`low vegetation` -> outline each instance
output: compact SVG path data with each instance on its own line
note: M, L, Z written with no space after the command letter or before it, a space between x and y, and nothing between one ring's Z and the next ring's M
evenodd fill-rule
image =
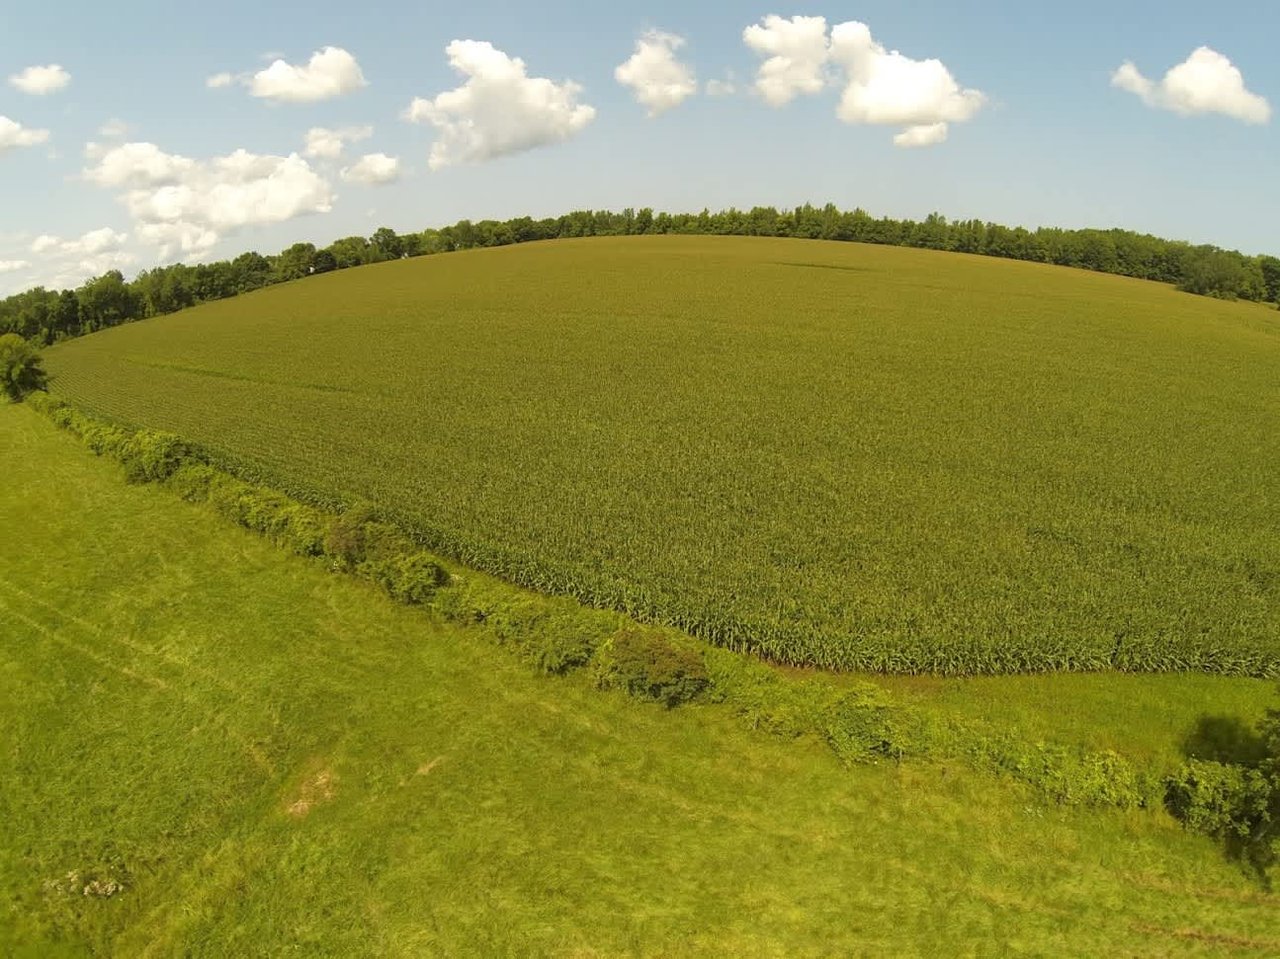
M332 555L293 557L226 524L216 503L199 508L180 503L186 461L161 481L132 486L24 407L0 407L0 524L22 548L0 551L0 744L8 772L0 782L0 951L9 954L221 955L299 951L310 955L547 954L804 955L1005 952L1099 954L1268 956L1280 949L1280 903L1206 838L1172 828L1159 803L1132 814L1043 801L1045 792L941 756L894 763L833 762L840 743L902 742L914 721L865 681L798 681L721 649L703 650L708 686L691 704L673 711L595 689L591 668L543 678L529 650L576 623L582 648L607 645L611 614L532 594L456 569L432 601L459 625L442 624L330 570ZM1136 692L1167 677L1121 676L1134 701L1150 703L1149 721L1117 726L1124 750L1141 745L1130 737L1173 726L1190 706ZM371 516L328 521L323 543L343 547L357 568ZM1042 698L1045 683L1093 677L1003 677L1005 702ZM143 444L102 446L124 464ZM1247 691L1253 681L1203 677Z
M363 499L423 548L539 591L562 594L784 663L902 673L963 674L1049 670L1202 671L1273 678L1280 673L1280 537L1268 507L1280 497L1279 318L1257 305L1213 302L1127 279L927 251L785 239L630 237L544 244L390 263L287 285L55 346L45 354L55 393L112 422L167 431L199 444L215 465L319 507L352 509Z

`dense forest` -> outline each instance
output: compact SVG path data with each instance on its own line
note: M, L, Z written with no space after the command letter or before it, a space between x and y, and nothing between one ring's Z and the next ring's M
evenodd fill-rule
M1055 264L1170 283L1187 292L1224 298L1280 302L1280 260L1119 230L1038 228L1034 231L975 220L951 221L936 213L921 221L875 218L860 209L845 213L830 204L820 208L808 205L784 212L771 207L692 214L656 213L652 210L578 211L557 218L461 221L451 226L402 235L384 226L370 237L348 236L322 248L300 242L272 256L249 251L229 260L194 265L178 264L143 271L130 282L114 269L74 289L58 291L38 287L0 300L0 333L11 332L44 344L138 319L173 312L201 302L229 297L276 283L385 260L567 237L667 234L778 236L884 244L968 253Z

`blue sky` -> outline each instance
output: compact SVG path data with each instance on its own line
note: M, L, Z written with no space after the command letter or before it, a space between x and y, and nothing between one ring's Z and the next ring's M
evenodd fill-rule
M299 239L321 242L387 225L404 232L467 218L539 216L592 207L689 209L833 202L883 215L922 217L931 211L1025 225L1119 226L1257 252L1280 253L1280 120L1246 122L1219 111L1165 109L1172 103L1113 86L1112 75L1128 59L1153 83L1203 45L1231 60L1250 93L1280 107L1279 9L1264 0L1226 5L1180 2L866 2L779 7L760 3L415 3L229 2L191 6L149 2L7 4L0 21L0 115L48 139L0 151L0 294L41 282L77 282L88 269L117 264L128 275L162 260L222 258L250 248L271 253ZM946 141L918 149L895 147L894 136L917 121L882 124L840 120L836 111L853 69L827 64L824 89L772 106L752 87L765 56L744 44L743 29L771 14L865 22L876 43L918 61L936 57L961 90L981 91L981 108L946 127ZM540 146L485 159L483 150L432 170L427 161L444 128L402 118L416 96L428 101L465 83L444 52L451 40L481 40L526 63L528 76L581 85L571 99L596 111L590 120ZM260 202L225 216L197 198L196 225L184 231L145 230L166 217L172 184L212 195L221 180L204 165L236 150L276 159L303 152L308 129L373 127L338 158L303 157L285 173L305 179L294 206L259 215ZM673 54L697 74L698 93L652 118L613 74L652 28L686 40ZM253 94L252 77L277 57L297 66L328 45L353 56L366 83L329 99L296 103ZM167 165L162 173L101 167L105 153L127 142L150 144ZM54 92L34 96L6 81L27 67L63 66L71 82ZM365 153L398 159L395 180L380 186L342 179ZM733 95L708 97L705 82L733 77ZM216 90L205 86L208 77L224 72L243 78ZM99 132L109 119L128 125L123 137Z

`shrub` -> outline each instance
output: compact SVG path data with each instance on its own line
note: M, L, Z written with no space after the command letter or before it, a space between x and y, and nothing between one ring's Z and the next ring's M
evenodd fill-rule
M178 437L170 433L148 430L140 430L118 444L112 452L117 456L124 467L127 481L134 483L158 482L167 479L175 473L191 455L189 447Z
M210 496L210 488L218 473L208 464L196 462L187 462L180 465L167 480L167 484L179 497L188 502L206 502Z
M1166 780L1166 805L1170 812L1192 830L1222 839L1235 838L1245 839L1262 834L1271 822L1274 786L1261 771L1242 766L1199 760L1189 760L1172 776Z
M440 587L448 584L448 574L428 553L417 552L400 558L362 564L360 571L379 584L393 599L406 604L416 605L429 602Z
M822 680L799 680L781 676L773 669L743 655L713 648L705 654L711 685L710 697L731 707L754 728L762 728L777 735L795 737L811 735L823 740L844 763L866 762L881 757L901 757L906 751L905 738L884 693L869 682L840 687Z
M352 568L363 559L365 554L364 539L364 526L371 521L373 513L372 506L366 503L357 503L330 522L324 538L323 553L335 559L337 563L345 568Z
M561 675L590 663L596 651L617 628L619 617L611 613L583 608L573 600L522 593L505 584L494 583L485 577L469 576L452 578L449 588L440 592L434 602L434 609L446 619L463 624L481 627L500 644L508 647L543 673Z
M15 333L0 334L0 390L10 401L17 401L33 391L42 390L47 380L37 348Z
M634 695L661 703L669 708L695 699L705 691L710 681L704 661L696 652L673 645L656 629L640 627L627 627L615 633L602 651L597 676L600 686L623 689Z

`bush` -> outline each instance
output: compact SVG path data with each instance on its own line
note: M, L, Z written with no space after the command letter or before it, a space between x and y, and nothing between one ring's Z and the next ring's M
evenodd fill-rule
M707 689L710 680L703 658L694 651L673 645L656 629L640 627L627 627L616 633L601 652L597 677L600 686L623 689L634 695L661 703L669 708L694 700Z
M324 554L333 558L344 568L351 568L363 560L365 555L364 526L371 521L373 514L372 505L365 503L357 503L331 521L325 535L323 547Z
M417 605L429 602L440 587L446 585L449 579L447 572L427 553L417 552L397 559L390 559L375 563L362 564L359 570L380 585L393 599L406 604Z
M0 390L10 401L17 401L33 391L42 390L47 380L37 348L15 333L0 334Z
M112 452L117 456L124 467L127 480L132 483L160 482L167 479L175 473L191 455L189 447L173 434L149 430L140 430L118 444Z
M1272 820L1273 785L1261 771L1247 767L1200 760L1189 760L1172 776L1166 780L1166 807L1190 829L1221 839L1236 838L1245 839L1262 835Z
M500 644L511 649L542 673L562 675L590 663L596 651L617 628L619 617L615 614L583 608L574 600L524 593L481 576L455 577L448 589L441 592L434 602L435 611L448 620L471 626L480 626Z
M762 728L776 735L795 737L811 735L822 739L844 763L859 763L882 757L898 758L908 750L884 691L869 683L857 683L841 687L822 680L798 680L780 676L774 669L740 654L713 648L705 653L713 700L730 706L754 728Z
M181 465L168 479L167 485L178 494L180 498L188 502L204 502L209 499L211 486L219 474L209 465L197 462L188 462Z

